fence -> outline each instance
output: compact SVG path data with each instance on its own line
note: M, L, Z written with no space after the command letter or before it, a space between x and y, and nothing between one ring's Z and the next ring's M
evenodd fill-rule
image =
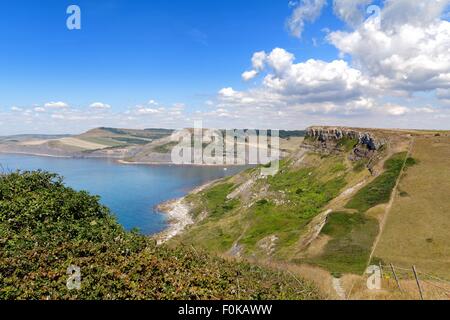
M438 276L419 271L416 266L412 266L409 268L402 267L391 264L387 265L379 264L381 275L381 281L382 289L395 290L403 294L414 298L414 295L422 300L431 299L450 299L450 280L445 279Z

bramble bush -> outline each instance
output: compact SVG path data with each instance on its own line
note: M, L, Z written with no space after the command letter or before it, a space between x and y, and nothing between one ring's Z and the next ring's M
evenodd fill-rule
M36 171L32 172L18 172L0 176L0 299L311 299L320 298L316 289L305 281L294 279L291 275L245 263L228 261L188 248L169 249L163 246L158 247L152 239L144 236L135 231L127 232L117 222L108 209L99 203L99 198L83 191L76 191L65 186L60 176L46 172ZM72 264L81 268L81 290L69 290L66 285L68 278L67 270Z

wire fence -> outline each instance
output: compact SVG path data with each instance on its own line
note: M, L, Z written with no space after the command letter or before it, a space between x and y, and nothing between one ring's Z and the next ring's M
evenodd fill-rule
M435 275L420 271L415 265L408 268L403 267L391 264L385 265L379 264L381 275L383 289L393 289L406 294L417 294L422 300L429 299L450 299L450 280Z

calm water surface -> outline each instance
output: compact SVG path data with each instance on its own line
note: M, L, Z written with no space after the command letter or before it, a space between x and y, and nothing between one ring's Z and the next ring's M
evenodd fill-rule
M62 175L66 184L75 189L88 191L92 194L99 195L103 204L109 207L117 217L119 222L127 229L138 228L145 234L151 234L162 231L166 226L166 217L154 209L156 205L165 201L183 196L195 187L216 179L231 175L244 169L240 167L232 167L225 171L223 167L185 167L166 165L151 166L145 165L122 165L110 160L86 159L72 159L0 154L0 161L3 171L26 170L34 170L41 169Z

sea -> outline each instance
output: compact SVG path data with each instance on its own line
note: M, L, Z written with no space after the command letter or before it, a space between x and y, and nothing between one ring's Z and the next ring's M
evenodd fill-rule
M77 190L85 190L91 194L100 196L101 203L108 207L119 222L128 230L136 228L145 235L150 235L160 232L166 228L168 223L165 215L157 211L156 206L163 202L181 197L189 193L192 189L214 180L238 173L246 168L234 166L229 167L160 165L132 165L120 164L113 160L103 159L85 159L63 158L22 155L0 154L0 170L4 173L20 170L24 171L41 170L56 173L62 176L66 185Z

